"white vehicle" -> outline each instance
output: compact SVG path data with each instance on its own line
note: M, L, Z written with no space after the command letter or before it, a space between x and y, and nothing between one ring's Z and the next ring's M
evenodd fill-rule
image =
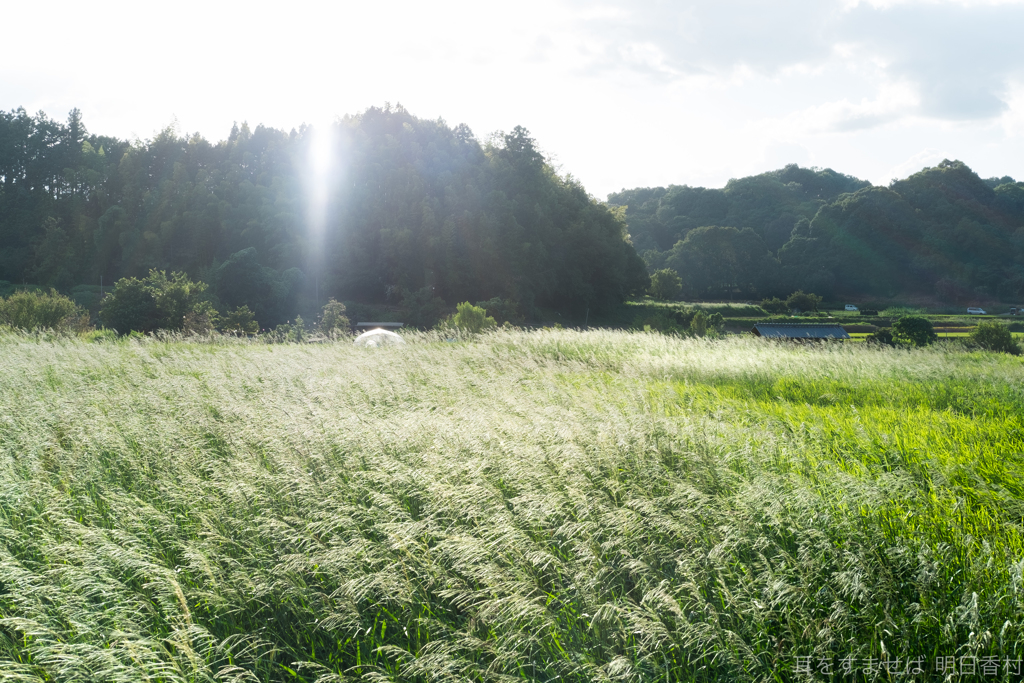
M857 311L859 310L857 306L850 304L846 304L845 306L845 310L848 311Z
M983 309L976 307L969 307L967 310L968 314L975 315L986 315L986 313Z

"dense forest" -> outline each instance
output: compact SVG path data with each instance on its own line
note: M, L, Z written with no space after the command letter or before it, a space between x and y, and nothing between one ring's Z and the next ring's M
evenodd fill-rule
M481 142L468 127L414 117L401 107L384 106L340 119L325 130L234 126L227 139L215 143L168 128L149 140L128 141L89 133L77 109L63 122L17 110L0 113L0 282L30 284L72 292L158 271L179 272L205 284L209 303L222 311L246 305L266 327L315 310L329 299L436 309L463 301L501 300L529 317L544 308L580 317L588 310L600 311L646 291L650 272L667 267L679 272L685 298L744 299L783 296L799 288L833 299L927 297L950 304L1024 301L1024 184L1007 177L983 180L961 162L947 161L883 188L833 171L790 166L712 189L677 186L624 190L599 203L572 176L558 176L523 127Z
M960 161L946 161L883 188L830 170L809 169L791 165L776 171L731 181L722 190L676 186L626 190L609 196L609 204L624 206L633 243L652 270L666 267L676 270L683 280L683 296L714 298L782 296L799 288L832 298L885 298L919 296L950 304L1024 301L1024 184L1009 177L982 179Z
M146 275L152 270L183 273L207 283L218 307L249 306L263 325L271 325L333 297L375 303L423 302L504 299L528 314L540 307L566 311L598 310L643 292L649 282L644 264L628 241L622 215L590 197L576 179L556 175L523 127L481 143L467 126L415 118L402 108L386 106L335 122L328 136L309 127L287 132L264 127L235 126L227 139L214 144L197 135L182 136L169 128L147 141L127 141L89 134L77 109L64 123L20 110L0 114L0 280L69 290L77 286Z

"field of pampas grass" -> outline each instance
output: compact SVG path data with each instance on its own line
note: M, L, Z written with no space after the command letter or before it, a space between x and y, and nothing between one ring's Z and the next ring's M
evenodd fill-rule
M0 682L257 681L635 681L953 680L973 662L978 680L1021 680L1014 668L1024 654L1024 363L1010 356L936 348L910 351L857 346L788 346L752 339L699 340L639 332L501 331L454 343L429 335L411 335L407 346L367 349L344 343L271 345L229 340L147 339L97 343L7 333L0 341Z

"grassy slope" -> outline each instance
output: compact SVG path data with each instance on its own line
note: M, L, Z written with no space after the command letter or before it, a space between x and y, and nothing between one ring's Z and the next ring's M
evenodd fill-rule
M615 332L498 332L477 342L449 344L422 337L404 348L139 342L93 345L10 336L0 339L6 370L0 380L0 681L273 680L553 680L793 680L796 656L870 658L952 655L1021 656L1024 368L1020 360L998 355L865 348L785 346L739 338L714 342Z

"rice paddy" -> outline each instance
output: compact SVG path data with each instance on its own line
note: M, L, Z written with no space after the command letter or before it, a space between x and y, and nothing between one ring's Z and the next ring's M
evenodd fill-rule
M941 346L902 351L869 345L789 346L751 338L683 339L644 332L500 331L452 343L431 334L409 335L407 346L367 349L341 343L272 345L228 340L149 339L99 343L7 333L0 341L0 681L629 681L956 680L972 664L978 680L1018 680L1024 648L1024 363L1018 358Z

